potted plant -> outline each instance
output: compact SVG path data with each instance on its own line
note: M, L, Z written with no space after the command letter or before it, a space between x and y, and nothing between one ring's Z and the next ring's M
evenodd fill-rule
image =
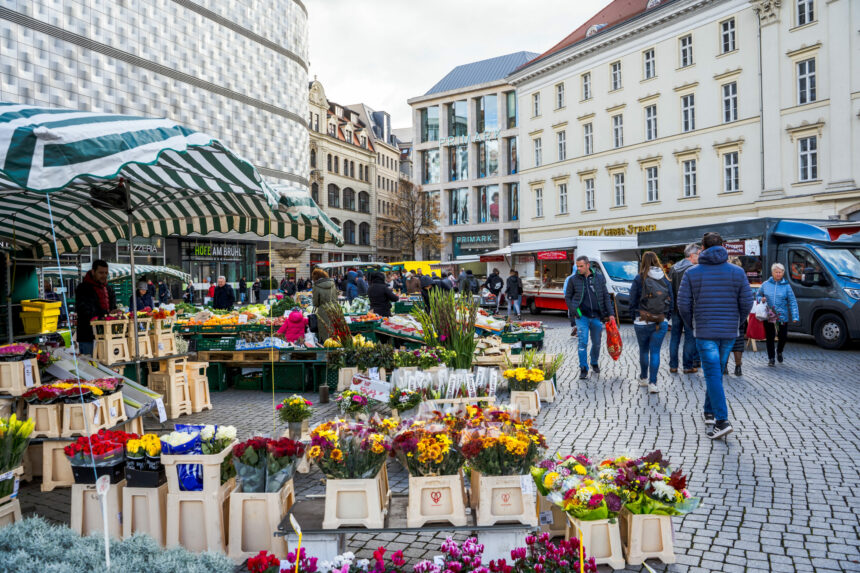
M276 406L280 420L288 424L288 437L293 440L300 440L302 435L303 422L311 418L313 414L312 402L298 395L294 395L285 399Z

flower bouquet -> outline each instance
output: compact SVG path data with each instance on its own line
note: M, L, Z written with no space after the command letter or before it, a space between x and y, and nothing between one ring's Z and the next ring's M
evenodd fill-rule
M505 370L503 373L504 378L508 381L509 387L511 391L517 391L530 392L536 390L540 383L544 381L545 377L545 372L537 368L528 369L523 367Z
M30 441L30 436L34 428L34 422L30 420L19 421L14 413L8 419L0 418L0 474L5 474L21 465L23 455L27 448ZM14 476L10 476L6 479L0 480L0 498L10 495L14 488Z
M248 558L246 566L249 573L280 573L280 560L274 555L264 550L262 550L255 556ZM311 572L306 572L302 569L302 573L313 573Z
M162 454L170 455L201 454L200 437L200 431L182 430L178 429L160 438ZM201 491L203 486L202 471L200 465L190 464L178 464L177 469L180 491Z
M311 418L313 414L312 402L298 395L294 395L285 399L281 403L276 406L279 418L282 422L291 423L300 423L305 420Z
M48 405L53 404L61 400L63 396L64 390L51 385L45 385L32 388L25 392L22 396L28 404L37 405Z
M519 420L503 410L496 409L485 411L478 408L469 408L472 417L468 420L468 427L461 436L461 449L471 468L476 469L484 475L493 476L507 476L528 474L532 465L536 464L547 447L545 437L532 426L531 420Z
M408 471L411 476L444 476L457 474L464 464L464 458L455 442L456 434L443 424L437 423L429 423L419 421L400 431L394 438L392 442L392 450L400 462Z
M232 449L232 462L235 468L238 480L242 487L242 493L261 493L265 491L266 482L267 456L269 439L262 437L255 437L246 441L237 443Z
M559 455L555 458L551 458L543 460L531 468L531 474L538 490L542 495L546 496L555 491L561 491L562 481L571 476L585 476L589 474L594 463L584 454L576 455L569 455L563 458Z
M607 480L612 470L615 474L614 479L620 490L624 501L624 506L631 514L682 515L697 509L701 499L692 497L686 488L687 478L680 469L673 470L668 461L663 458L660 449L638 459L620 458L605 460L599 465L600 472Z
M422 392L394 387L391 391L389 398L389 407L394 411L401 413L411 410L419 405L423 400Z
M237 431L234 426L222 426L206 425L200 430L201 446L201 450L204 455L214 455L220 453L229 446L236 439ZM221 465L221 483L224 483L236 475L235 469L231 462L230 457L227 455Z
M292 478L297 462L304 456L305 448L303 443L286 438L281 438L277 440L269 440L267 445L266 468L266 492L278 492L288 480Z
M368 415L371 402L374 404L377 402L369 399L361 393L351 390L346 390L339 395L336 400L340 413L352 417L356 417L362 414Z
M322 423L311 431L311 445L308 451L309 456L328 479L367 479L375 477L380 471L391 448L391 440L387 433L373 428L370 424L340 420Z
M130 439L126 444L126 455L127 467L134 470L155 472L162 468L160 456L161 456L161 440L154 434L145 434L138 439Z
M543 533L538 536L530 535L526 537L526 547L512 550L511 555L512 562L510 566L503 560L491 562L490 571L501 573L539 572L544 573L580 572L597 573L597 567L594 558L587 558L583 548L576 537L566 540L560 540L557 544L552 541L549 533Z
M36 357L36 353L31 350L31 346L26 344L9 344L0 346L0 362L15 362Z
M442 347L437 347L433 348L423 347L423 348L412 350L402 350L395 352L394 358L395 366L400 367L416 367L422 370L454 364L455 353Z
M90 436L82 436L64 448L64 453L69 459L73 472L75 483L86 484L95 483L97 478L103 475L109 475L111 483L117 483L123 479L123 465L125 461L124 450L128 441L139 437L135 434L129 434L124 432L106 430L102 429L97 433ZM95 472L90 471L94 466Z

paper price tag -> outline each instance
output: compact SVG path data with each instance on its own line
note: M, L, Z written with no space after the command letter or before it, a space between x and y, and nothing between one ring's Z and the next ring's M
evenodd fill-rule
M99 425L100 421L101 410L99 406L99 403L93 403L94 410L93 423L95 425Z
M12 499L16 498L19 490L19 479L16 478L13 485L13 490L11 494Z
M97 479L96 486L96 491L98 495L104 496L109 492L110 488L110 476L104 475Z
M446 399L450 399L454 398L459 381L457 378L452 377L447 381Z
M113 407L113 405L110 409L110 416L115 418L117 416L117 412L116 407Z
M525 494L533 494L535 490L535 487L533 479L530 475L521 475L520 478L521 484L521 488Z
M238 318L238 324L246 324L248 320L248 316L244 314L240 314Z
M549 511L541 511L539 517L540 521L540 525L549 525L553 523L553 515L551 510Z
M468 394L471 399L477 396L477 392L476 383L473 377L470 375L466 382Z
M159 351L163 351L165 350L164 343L160 342L158 344L158 349Z
M368 373L371 379L375 380L379 380L380 379L378 367L373 367L369 369Z
M493 370L490 374L488 386L488 392L489 396L495 396L497 388L498 380L498 370Z
M158 411L159 418L159 422L162 423L167 420L167 414L162 397L155 400Z
M34 382L32 362L29 360L23 361L25 385L26 387L30 387L34 386Z
M300 525L295 518L293 514L290 514L290 522L292 527L298 536L302 534L302 530Z

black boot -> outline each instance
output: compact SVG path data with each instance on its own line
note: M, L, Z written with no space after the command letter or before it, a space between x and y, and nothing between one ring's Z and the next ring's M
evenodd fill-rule
M775 360L773 359L769 359L768 362L768 366L770 367L774 367L775 365Z
M580 375L578 379L583 380L587 379L588 375L588 369L585 367L581 367L580 370Z
M742 367L740 364L736 364L734 374L738 377L742 376Z
M777 353L777 360L779 363L783 363L783 354L781 353Z

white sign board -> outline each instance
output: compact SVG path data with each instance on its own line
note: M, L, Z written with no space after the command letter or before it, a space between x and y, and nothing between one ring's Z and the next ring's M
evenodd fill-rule
M370 399L385 403L389 403L391 388L391 384L387 382L377 379L372 379L365 376L358 375L353 378L350 390L361 394Z

